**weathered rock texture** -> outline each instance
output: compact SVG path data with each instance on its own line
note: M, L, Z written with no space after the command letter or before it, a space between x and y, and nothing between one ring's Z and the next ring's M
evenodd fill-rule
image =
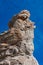
M39 65L37 61L34 57L33 55L34 49L33 38L34 40L34 30L35 26L34 25L34 21L33 23L30 19L29 21L30 14L29 11L25 10L22 11L18 14L14 16L13 17L9 23L8 22L9 30L4 32L5 33L0 34L0 65Z

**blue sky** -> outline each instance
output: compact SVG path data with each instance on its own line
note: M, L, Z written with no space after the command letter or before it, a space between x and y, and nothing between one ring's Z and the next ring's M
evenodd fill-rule
M16 14L22 10L25 9L29 10L31 14L30 19L35 22L36 26L35 33L34 32L35 36L34 41L35 48L34 55L37 59L40 65L43 65L43 0L0 0L0 33L6 30L8 30L8 26L7 26L9 21L12 17L12 16Z

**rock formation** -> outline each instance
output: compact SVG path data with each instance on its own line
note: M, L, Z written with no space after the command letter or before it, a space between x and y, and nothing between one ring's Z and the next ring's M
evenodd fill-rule
M35 25L34 27L34 22L33 22L29 19L30 15L30 12L26 10L24 10L22 11L16 15L12 17L11 21L8 23L9 29L10 30L6 31L5 32L0 34L0 65L39 65L37 61L34 57L33 55L34 49L33 38L34 40L34 31Z

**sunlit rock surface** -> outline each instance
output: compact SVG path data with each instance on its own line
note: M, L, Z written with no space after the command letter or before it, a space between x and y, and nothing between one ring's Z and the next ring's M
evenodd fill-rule
M5 32L0 34L0 65L39 65L37 61L34 57L33 55L34 49L33 38L34 40L34 31L35 25L34 27L34 22L33 22L29 19L30 15L30 12L26 10L24 10L22 11L16 15L12 17L11 21L8 23L9 29L10 30L6 31Z

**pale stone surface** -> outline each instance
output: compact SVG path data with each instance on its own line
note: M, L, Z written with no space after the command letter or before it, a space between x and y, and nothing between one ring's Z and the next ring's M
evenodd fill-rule
M8 23L8 25L10 29L7 31L6 31L0 35L0 65L39 65L38 62L33 55L34 49L33 38L34 40L34 30L35 26L34 25L34 21L33 23L30 19L29 21L30 14L29 11L25 10L22 11L18 14L14 16L13 16L12 20Z

